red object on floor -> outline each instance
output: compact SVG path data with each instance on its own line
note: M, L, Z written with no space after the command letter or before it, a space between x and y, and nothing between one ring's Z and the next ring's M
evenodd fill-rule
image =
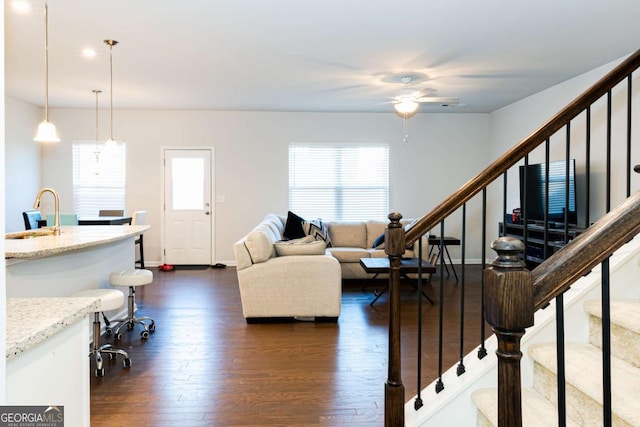
M159 270L162 271L174 271L174 269L173 265L169 264L163 264L159 266Z

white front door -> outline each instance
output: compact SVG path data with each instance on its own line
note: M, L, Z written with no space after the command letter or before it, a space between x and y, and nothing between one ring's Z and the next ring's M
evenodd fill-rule
M212 240L213 215L212 204L212 177L213 149L164 149L164 260L165 264L182 265L211 265L213 260Z

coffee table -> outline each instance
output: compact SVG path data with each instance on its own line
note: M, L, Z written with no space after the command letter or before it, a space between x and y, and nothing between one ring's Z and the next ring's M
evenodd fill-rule
M400 266L400 275L408 279L408 274L413 273L418 273L420 263L421 261L422 273L431 274L436 272L436 268L431 264L423 260L416 258L402 258ZM374 279L379 274L389 272L389 258L385 257L380 258L360 258L360 264L367 273L375 274ZM388 283L381 292L376 292L374 300L370 304L371 307L378 299L382 295L388 290ZM435 303L421 290L422 295L433 305Z

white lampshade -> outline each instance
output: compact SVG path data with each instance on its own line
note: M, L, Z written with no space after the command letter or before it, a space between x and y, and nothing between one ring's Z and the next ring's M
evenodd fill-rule
M57 134L56 128L54 124L46 120L45 120L40 123L38 127L36 137L35 135L34 141L39 142L61 142Z

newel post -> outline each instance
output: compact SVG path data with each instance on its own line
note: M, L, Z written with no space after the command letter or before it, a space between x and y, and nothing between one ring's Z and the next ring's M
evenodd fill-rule
M405 250L405 234L400 222L402 215L395 212L388 215L390 222L385 232L385 252L389 258L389 308L388 377L385 386L385 427L397 427L404 426L404 404L405 392L401 377L401 350L400 327L400 306L399 289L401 257Z
M522 427L521 381L520 362L522 355L520 348L520 341L525 332L525 328L532 326L534 322L533 295L533 284L531 275L518 255L524 248L523 241L510 237L501 237L493 242L491 246L498 254L491 267L485 270L485 312L486 318L497 338L498 346L496 352L498 360L498 426Z

